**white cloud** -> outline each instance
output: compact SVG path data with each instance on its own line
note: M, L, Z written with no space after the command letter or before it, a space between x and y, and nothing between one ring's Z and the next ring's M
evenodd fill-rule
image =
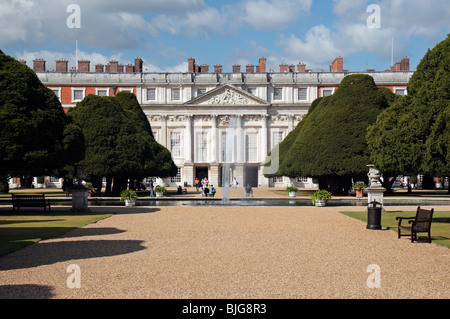
M262 30L266 31L273 30L278 30L286 28L290 23L298 21L300 18L301 14L305 14L309 13L312 4L312 0L248 0L243 2L238 6L237 15L239 16L239 20L253 27L257 30ZM242 13L238 14L240 10Z

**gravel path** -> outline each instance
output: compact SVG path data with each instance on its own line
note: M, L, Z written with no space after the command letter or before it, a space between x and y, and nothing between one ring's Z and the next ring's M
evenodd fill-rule
M433 244L411 243L406 237L398 240L395 232L390 230L367 231L364 223L338 213L341 210L361 210L361 207L180 207L149 208L95 207L94 212L116 211L116 215L71 232L60 238L42 241L0 259L0 298L189 298L250 299L353 298L450 298L450 250ZM72 272L67 273L68 266L79 265L81 288L68 288L67 280ZM367 281L372 272L367 272L368 266L379 265L381 288L368 288ZM411 207L387 207L388 211L415 209ZM437 211L450 210L450 207L438 207Z

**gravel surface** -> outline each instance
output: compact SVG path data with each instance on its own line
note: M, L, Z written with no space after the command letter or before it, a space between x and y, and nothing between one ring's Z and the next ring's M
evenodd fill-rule
M367 230L364 223L341 214L338 211L366 209L361 207L160 207L92 207L93 212L118 212L114 216L71 232L59 238L42 241L0 259L0 298L150 298L227 299L378 298L431 298L446 299L450 297L450 250L435 244L417 243L411 244L408 238L397 239L397 233L391 230ZM368 288L367 281L374 274L367 271L370 264L379 266L381 288ZM69 288L68 284L74 273L66 271L71 264L79 266L81 288ZM387 207L387 211L406 210L414 211L414 207ZM450 207L434 207L438 211L450 210Z

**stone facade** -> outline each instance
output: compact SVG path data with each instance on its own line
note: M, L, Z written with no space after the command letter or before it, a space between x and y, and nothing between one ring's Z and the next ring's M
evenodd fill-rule
M68 72L44 72L45 61L37 60L37 75L46 87L52 89L59 98L64 108L68 109L89 94L113 96L124 89L135 94L151 125L155 139L170 150L174 161L179 168L179 175L163 180L168 186L175 186L181 184L193 185L195 178L207 176L213 185L221 186L223 165L226 161L231 168L230 175L238 179L242 185L282 187L292 184L302 187L314 187L312 179L307 177L266 179L261 172L268 153L292 131L307 113L311 104L316 98L333 94L346 74L369 73L377 85L387 87L397 94L406 94L406 86L413 73L408 71L350 72L342 69L342 58L338 57L330 68L330 72L309 72L303 63L298 64L296 72L294 66L280 65L280 72L266 72L266 60L262 57L257 66L247 67L244 73L234 65L232 73L222 73L222 65L214 65L214 72L210 74L208 65L196 65L193 58L188 59L188 69L186 73L143 73L142 59L136 58L134 66L128 64L125 69L116 61L112 61L105 67L96 64L94 72L89 71L89 61L80 60L79 69ZM66 60L58 60L58 71L67 69Z

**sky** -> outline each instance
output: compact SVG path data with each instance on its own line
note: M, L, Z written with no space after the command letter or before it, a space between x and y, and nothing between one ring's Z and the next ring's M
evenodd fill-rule
M26 60L31 68L33 59L42 58L47 61L47 71L55 69L55 60L61 58L69 59L69 67L76 67L76 58L91 60L91 72L97 63L106 64L111 60L116 60L123 64L134 63L134 57L143 58L145 72L187 72L187 59L192 56L198 64L208 64L211 72L216 64L222 64L224 72L232 72L232 64L240 64L243 72L247 64L258 65L260 57L265 57L267 62L266 71L279 71L279 65L283 63L292 64L305 63L309 71L329 71L329 67L335 58L341 55L344 59L344 69L351 71L363 71L368 68L383 71L406 56L410 58L410 68L414 71L426 52L445 39L450 32L450 0L232 0L228 1L206 0L0 0L0 50L13 57Z

